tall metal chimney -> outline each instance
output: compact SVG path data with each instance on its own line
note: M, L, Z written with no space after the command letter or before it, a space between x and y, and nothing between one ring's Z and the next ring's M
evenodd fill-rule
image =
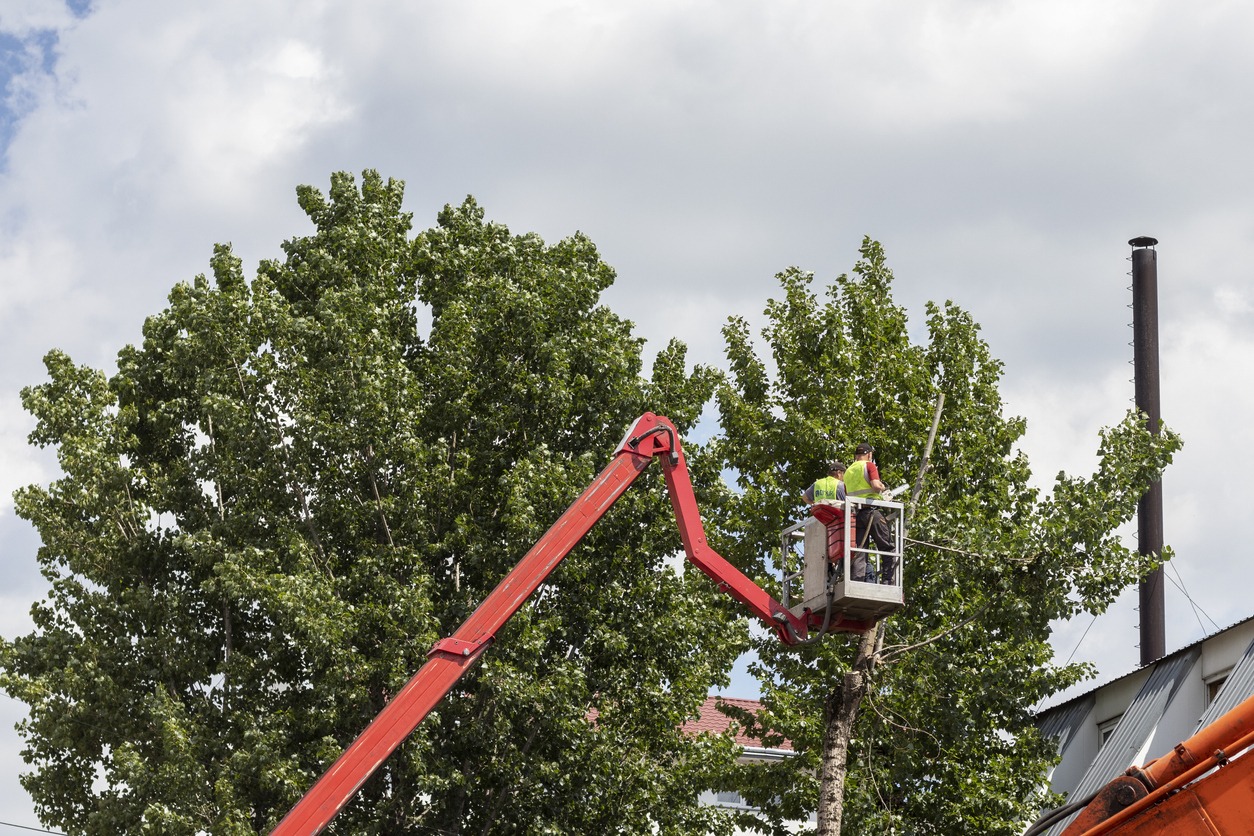
M1149 430L1155 434L1160 432L1161 415L1160 410L1157 271L1156 238L1144 237L1131 238L1134 348L1135 400L1138 409L1147 414ZM1140 658L1143 667L1165 655L1164 592L1162 570L1158 569L1145 578L1140 587ZM1161 482L1155 481L1141 498L1138 507L1138 532L1139 552L1143 555L1161 555L1163 546L1163 512Z

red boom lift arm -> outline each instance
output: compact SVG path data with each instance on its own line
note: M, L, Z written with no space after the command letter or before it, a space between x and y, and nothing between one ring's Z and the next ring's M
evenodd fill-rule
M786 645L804 641L811 629L820 629L823 621L807 611L799 618L708 546L676 427L667 419L648 412L635 421L614 453L614 458L452 636L438 640L429 653L429 659L272 831L272 836L311 836L321 832L389 755L398 747L489 647L497 633L655 457L661 459L665 480L688 559L777 633ZM873 624L834 615L827 626L828 631L865 632Z

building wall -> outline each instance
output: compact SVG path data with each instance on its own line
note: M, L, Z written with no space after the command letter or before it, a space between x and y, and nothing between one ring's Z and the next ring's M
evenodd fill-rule
M1094 706L1073 734L1062 754L1062 759L1050 774L1050 787L1053 792L1068 794L1073 791L1095 758L1114 724L1123 714L1148 677L1149 669L1143 669L1103 686L1094 693Z
M1206 680L1230 670L1254 638L1254 619L1234 626L1205 640L1203 647L1201 676Z
M1121 717L1150 674L1148 667L1115 681L1100 689L1095 694L1096 699L1093 722L1102 726Z

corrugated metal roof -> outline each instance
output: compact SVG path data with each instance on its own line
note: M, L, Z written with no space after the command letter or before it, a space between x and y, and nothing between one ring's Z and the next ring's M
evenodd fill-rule
M1244 653L1224 682L1214 700L1203 713L1199 720L1196 729L1201 729L1254 694L1254 641L1250 642Z
M1041 734L1045 739L1056 738L1058 742L1058 753L1062 755L1078 730L1087 718L1096 703L1095 695L1090 694L1085 698L1064 704L1044 713L1038 721Z
M1179 687L1200 656L1201 646L1194 646L1187 652L1179 652L1155 662L1154 669L1120 719L1111 736L1102 747L1070 797L1075 800L1088 796L1124 772L1134 761L1149 739ZM1048 836L1056 836L1062 832L1075 815L1048 830Z

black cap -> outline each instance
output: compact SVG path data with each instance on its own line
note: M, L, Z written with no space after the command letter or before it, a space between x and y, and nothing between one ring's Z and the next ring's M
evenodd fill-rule
M855 455L860 456L874 452L874 448L865 442L858 445L855 450Z
M827 471L829 474L846 470L845 464L838 460L829 460L827 463Z

